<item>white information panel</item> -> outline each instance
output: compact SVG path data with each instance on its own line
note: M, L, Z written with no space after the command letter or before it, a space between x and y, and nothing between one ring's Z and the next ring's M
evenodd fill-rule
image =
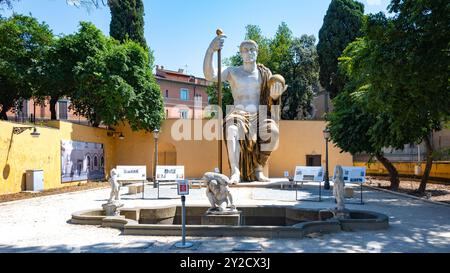
M344 179L344 184L345 182L354 183L364 183L365 181L366 171L366 167L344 167L343 165ZM336 169L334 171L334 175L333 180L335 179Z
M178 195L189 195L189 185L188 180L179 180L178 179L177 184Z
M147 176L146 175L146 166L118 166L116 167L117 173L117 177L119 181L141 181L146 180Z
M157 166L156 169L156 180L161 181L173 181L184 180L184 166Z
M323 167L312 167L300 166L296 166L295 171L294 177L294 181L312 181L319 182L323 181L324 171L323 172Z

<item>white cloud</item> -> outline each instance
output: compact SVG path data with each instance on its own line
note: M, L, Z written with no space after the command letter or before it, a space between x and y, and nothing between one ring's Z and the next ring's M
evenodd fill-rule
M381 5L381 0L367 0L367 4L370 6L376 6Z

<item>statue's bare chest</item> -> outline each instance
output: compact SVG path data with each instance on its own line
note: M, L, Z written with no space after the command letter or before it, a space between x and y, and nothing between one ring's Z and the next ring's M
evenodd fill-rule
M233 92L237 95L244 93L251 93L257 95L256 92L259 96L261 85L261 78L258 70L254 71L253 73L249 73L242 69L235 69L231 74L231 78L230 82L232 86Z

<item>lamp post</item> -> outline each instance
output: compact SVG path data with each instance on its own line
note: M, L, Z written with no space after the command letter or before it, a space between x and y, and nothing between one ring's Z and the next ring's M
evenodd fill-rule
M325 153L326 159L325 157L326 162L325 175L325 179L324 188L325 190L329 190L330 188L329 176L328 165L328 144L330 137L330 131L328 127L323 131L323 132L326 143L326 149Z
M158 145L159 131L160 130L156 129L153 131L154 143L155 141L154 154L154 188L155 188L159 187L158 183L156 179L156 170L158 163Z

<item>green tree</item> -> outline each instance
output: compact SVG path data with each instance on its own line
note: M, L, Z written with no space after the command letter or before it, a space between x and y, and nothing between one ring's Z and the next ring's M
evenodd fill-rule
M283 74L281 67L283 62L290 57L290 50L293 39L292 32L286 23L282 22L279 26L274 38L270 42L270 57L269 61L265 65L270 68L273 74Z
M338 66L338 59L347 45L361 35L361 29L364 19L364 5L354 0L332 0L325 16L322 27L319 32L319 42L317 46L320 68L320 80L321 84L330 94L331 98L335 97L343 88L345 84L345 79L343 75L339 73Z
M450 62L450 45L449 41L450 31L448 24L450 17L450 7L446 0L436 0L414 1L408 0L400 1L394 0L389 7L390 11L396 15L392 18L387 18L382 14L370 16L368 22L367 35L372 53L370 57L371 69L367 69L373 86L372 99L378 107L384 107L392 111L395 120L390 128L391 132L397 135L406 135L409 139L408 143L416 143L423 141L427 148L427 164L418 191L424 194L431 169L433 160L433 149L430 136L433 131L441 129L441 125L448 121L450 113L450 92L449 88Z
M393 143L393 139L385 136L390 134L385 129L389 127L391 120L388 113L382 108L376 108L370 107L370 101L368 91L370 84L364 67L366 58L371 54L369 53L366 39L358 39L345 49L343 55L340 59L339 68L342 73L349 78L344 88L333 100L333 112L327 114L328 125L330 129L331 138L336 145L344 151L352 154L365 153L377 158L389 172L391 184L390 188L394 190L398 189L400 181L398 176L398 172L395 167L382 153L382 148L386 145L402 146L404 142Z
M327 115L328 124L332 141L341 149L354 155L360 153L367 153L372 157L376 157L379 162L387 169L390 176L390 189L397 190L400 182L396 168L383 154L382 147L376 146L372 140L371 131L377 119L377 115L367 110L367 102L356 93L350 92L344 88L333 100L333 111Z
M46 24L40 23L33 17L20 15L14 15L9 18L0 18L0 102L1 108L0 115L0 119L7 120L6 113L12 108L16 106L19 100L32 97L40 82L39 75L41 68L43 59L53 40L53 35Z
M44 62L44 67L41 78L42 85L39 94L42 97L50 97L50 105L51 119L56 121L56 104L61 97L72 97L75 91L76 86L76 82L74 70L79 63L84 63L90 57L94 56L101 51L105 50L107 38L91 23L85 22L81 22L79 31L74 34L64 36L56 40L55 45L49 50Z
M114 126L123 121L127 120L133 130L142 130L151 131L159 127L164 117L164 105L159 86L154 79L151 68L151 60L147 51L134 41L127 40L121 44L112 39L107 42L106 49L87 59L86 63L81 63L75 68L78 85L75 94L74 105L77 113L86 116L94 126L98 126L101 122L109 126Z
M315 45L315 40L314 36L303 35L302 37L293 39L289 48L288 56L281 64L280 70L281 70L289 87L283 95L282 98L282 118L288 120L300 119L308 117L311 112L311 102L313 98L313 88L318 85L319 69L317 52Z
M447 123L450 112L449 67L449 47L448 38L450 34L448 27L449 6L446 1L392 1L390 8L391 12L396 13L394 18L386 18L382 13L369 16L365 30L366 34L360 47L356 52L352 63L353 75L365 79L359 83L356 89L365 91L370 102L367 106L371 112L384 114L378 116L370 130L371 140L376 147L392 147L402 149L404 144L424 142L427 148L427 164L418 191L423 194L425 190L433 160L433 149L430 139L430 135L433 131L441 129L441 125Z
M128 39L132 40L140 44L143 48L147 49L147 44L144 35L144 6L142 0L123 0L119 1L115 0L108 0L108 4L110 8L111 14L110 32L110 36L117 40L122 42Z

